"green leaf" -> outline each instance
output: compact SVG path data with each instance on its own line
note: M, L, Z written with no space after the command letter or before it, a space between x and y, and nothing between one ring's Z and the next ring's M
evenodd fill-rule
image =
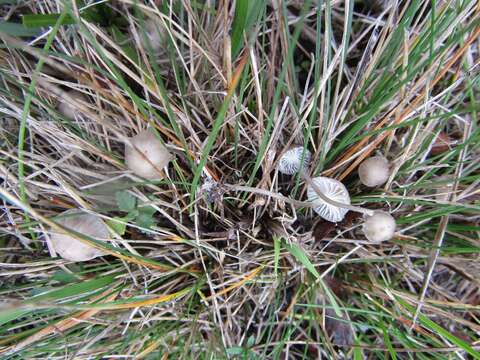
M237 0L236 2L234 20L232 26L231 44L232 54L233 58L238 52L242 43L242 39L246 24L249 4L249 0Z
M452 334L448 331L422 314L419 314L419 319L423 326L428 328L435 333L447 339L452 343L461 348L465 351L471 355L476 359L480 359L480 352L476 351L470 344Z
M43 291L43 293L35 296L24 302L27 304L33 301L37 302L49 300L53 301L80 294L86 292L94 291L110 284L115 280L115 276L111 275L105 277L84 281L66 286L56 290L49 290ZM1 311L0 312L0 326L10 321L14 320L35 310L27 309L6 309Z
M129 212L133 211L136 207L136 197L131 194L127 191L119 191L115 193L115 195L118 207L121 211L128 212Z
M52 280L57 281L61 283L66 284L78 281L77 277L70 273L62 270L59 270L55 272L52 277Z
M236 56L242 47L244 34L250 34L250 29L257 20L259 16L263 11L262 10L265 6L265 0L237 0L236 2L234 20L232 26L231 45L232 59Z
M19 23L0 21L0 32L5 33L9 35L21 37L27 37L39 35L40 31L37 29L29 29Z
M238 355L242 355L244 353L244 349L241 347L236 346L226 349L226 351L227 355L232 356Z
M143 207L139 207L138 210L138 214L135 219L137 225L143 228L149 229L150 228L155 224L155 220L153 216L156 211L153 207L149 206L145 206Z
M291 244L285 243L286 248L296 259L298 261L318 280L323 290L330 301L332 305L337 316L341 316L342 314L339 307L334 295L329 288L324 282L315 267L311 262L301 247L296 244Z
M280 251L281 241L275 236L273 237L274 245L274 270L275 276L278 276L278 267Z
M431 320L426 316L424 314L420 313L418 317L419 322L426 328L433 332L433 333L446 339L458 347L462 348L466 352L470 354L474 359L480 359L480 352L476 351L470 344L452 334L447 330L442 327L435 322ZM415 312L415 308L402 299L398 297L395 299L411 312Z
M301 247L296 244L291 244L285 243L286 248L296 259L298 261L316 278L320 278L320 275L305 253Z
M54 13L52 14L28 14L22 16L22 22L25 27L30 28L35 28L53 26L55 25L62 14L58 13ZM71 15L66 15L62 20L60 25L70 25L76 23L75 19L70 16Z
M114 232L121 236L123 236L124 235L126 231L126 227L128 220L132 220L127 216L125 217L113 217L112 220L107 220L107 223Z
M362 349L357 347L355 347L354 350L354 360L363 360L364 358L362 351Z

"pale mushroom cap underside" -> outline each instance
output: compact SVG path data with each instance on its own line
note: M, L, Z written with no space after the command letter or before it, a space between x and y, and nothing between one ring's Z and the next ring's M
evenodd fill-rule
M125 161L127 166L132 172L141 177L152 180L162 178L161 170L167 166L172 157L168 150L155 135L155 134L148 130L145 130L129 140L134 147L127 145L125 149Z
M66 216L56 221L57 223L74 231L97 240L104 240L109 238L110 234L107 226L100 217L77 210L69 210L61 214ZM105 253L76 239L76 238L61 230L57 231L52 229L50 235L50 240L55 251L63 258L72 261L86 261L106 254Z
M340 203L350 205L351 202L349 194L345 186L340 182L334 179L326 177L317 177L312 179L312 180L323 194L330 199ZM337 222L342 221L348 211L348 209L337 207L330 204L319 198L317 194L310 184L307 189L307 196L310 201L314 201L314 211L316 212L324 219L331 222Z
M389 240L393 237L396 227L395 219L388 213L383 211L375 211L374 215L367 217L364 223L362 228L366 238L370 241L375 242L381 242Z
M367 159L361 163L358 169L358 174L361 182L366 186L373 187L377 186L382 185L387 181L390 175L390 165L387 159L383 156L374 156Z
M278 163L277 169L281 173L287 175L292 175L305 168L308 166L311 160L311 154L309 150L302 147L304 146L298 146L289 149L283 154Z

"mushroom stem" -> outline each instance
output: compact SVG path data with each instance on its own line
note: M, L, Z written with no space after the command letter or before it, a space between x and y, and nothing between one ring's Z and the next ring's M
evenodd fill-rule
M357 212L371 216L374 214L374 211L369 209L364 208L348 204L341 203L331 199L326 196L319 188L307 173L302 169L300 172L300 174L307 183L308 185L312 187L316 194L323 200L329 204L336 207L347 209L351 211Z

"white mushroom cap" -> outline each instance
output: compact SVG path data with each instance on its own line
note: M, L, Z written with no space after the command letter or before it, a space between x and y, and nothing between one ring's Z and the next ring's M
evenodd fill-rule
M374 215L367 217L363 225L363 231L367 239L373 242L380 242L390 240L393 236L395 232L396 226L395 220L389 213L382 211L375 211Z
M130 142L134 147L126 145L125 150L125 159L127 167L137 175L144 178L152 180L162 178L160 170L166 166L172 158L172 157L168 150L161 142L154 133L148 130L144 130L134 137L130 138Z
M74 120L79 113L79 108L73 103L65 98L60 100L59 104L57 106L57 110L68 119ZM88 102L87 97L83 93L73 90L67 91L67 95L77 102Z
M390 165L387 159L383 156L374 156L367 159L361 163L358 169L358 173L361 183L369 187L373 187L381 185L385 183L388 179L390 175Z
M324 195L330 199L336 202L349 205L351 203L349 194L345 186L340 182L334 179L326 177L318 177L311 179ZM334 206L319 198L314 188L309 185L307 189L307 196L310 201L314 201L314 211L316 212L324 219L331 222L337 222L341 221L349 210L347 209Z
M288 175L292 175L307 167L311 160L311 152L307 149L304 150L303 146L297 146L291 148L284 153L280 159L277 166L278 171L283 174Z
M61 225L71 229L77 232L98 240L105 240L110 238L110 234L107 226L100 217L74 209L61 213L66 216L55 221ZM93 247L83 243L67 233L62 231L51 230L50 237L51 243L55 251L63 258L72 261L86 261L106 254L105 253Z

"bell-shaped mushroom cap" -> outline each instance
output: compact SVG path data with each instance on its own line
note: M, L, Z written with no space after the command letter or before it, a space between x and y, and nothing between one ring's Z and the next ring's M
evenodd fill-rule
M134 137L130 138L130 142L134 147L126 145L125 150L125 159L127 167L137 175L144 178L152 180L162 178L160 170L166 166L172 158L172 157L168 150L161 142L154 133L148 130L144 130Z
M373 242L381 242L389 240L393 237L396 227L395 219L388 213L383 211L375 211L374 215L367 217L364 223L362 228L366 238Z
M358 173L361 183L369 187L373 187L381 185L385 183L388 179L390 175L390 165L387 159L383 156L374 156L367 159L361 163L358 169Z
M304 150L303 146L297 146L291 148L284 153L280 159L277 166L278 171L283 174L288 175L292 175L303 169L308 166L311 160L311 152L307 149Z
M65 99L61 99L57 106L58 113L60 113L70 120L74 120L80 112L74 103L68 99L64 98ZM83 93L73 90L71 90L66 93L70 97L76 102L83 102L87 103L88 101L87 97Z
M311 179L314 183L325 196L330 199L339 203L350 205L351 202L349 194L345 186L340 182L334 179L326 177L318 177ZM348 209L334 206L319 198L314 188L310 184L307 189L307 196L310 201L314 201L314 211L316 212L324 219L331 222L340 222L348 211Z
M72 261L86 261L100 256L105 255L102 251L83 243L67 233L68 232L54 230L52 229L50 233L50 237L53 248L62 258ZM100 217L73 209L61 214L66 216L56 221L59 224L74 231L98 240L110 239L110 234L107 226Z

